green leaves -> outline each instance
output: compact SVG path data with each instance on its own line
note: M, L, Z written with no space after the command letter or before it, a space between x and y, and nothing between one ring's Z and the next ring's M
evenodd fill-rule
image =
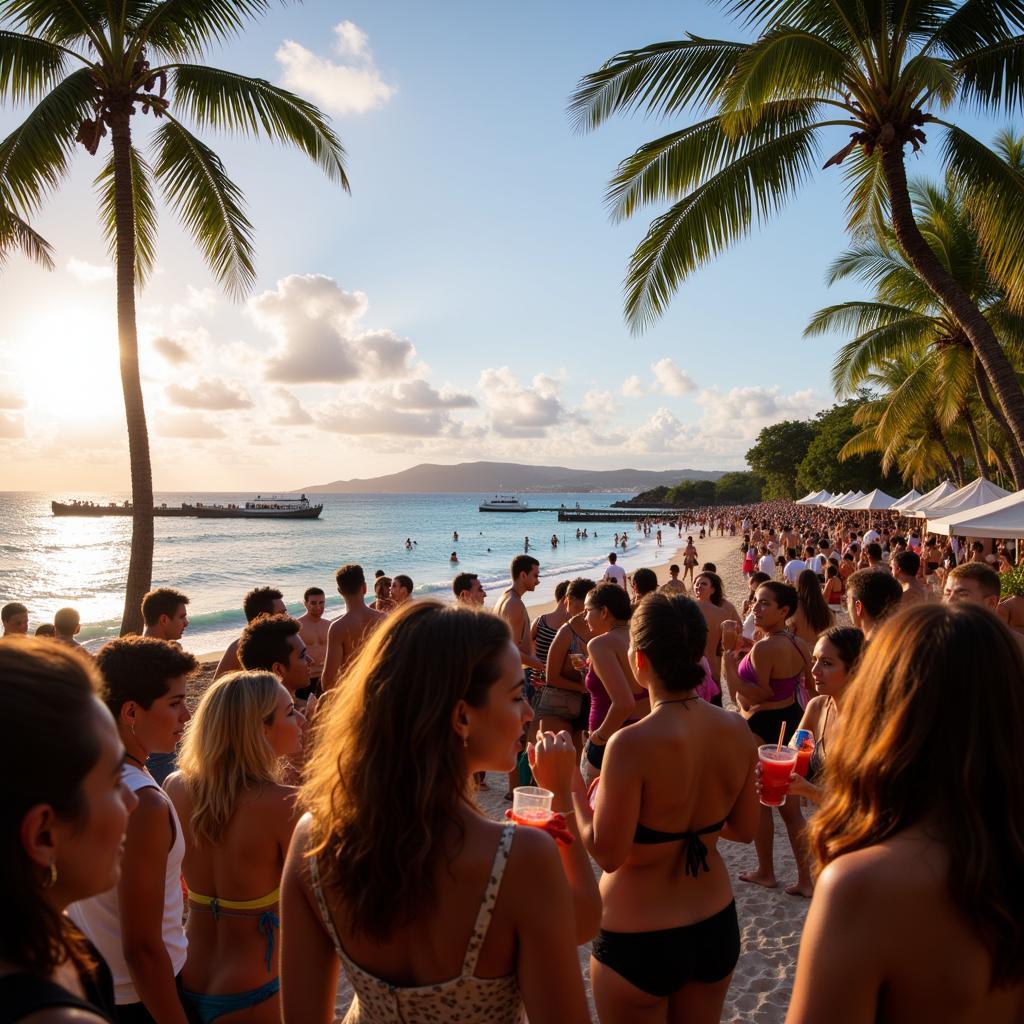
M251 78L218 69L183 64L173 66L176 108L198 124L222 130L257 136L261 134L273 140L295 145L314 161L332 181L336 181L348 192L349 186L344 167L344 149L325 117L313 104L262 79Z
M1024 35L1018 35L1008 39L999 41L960 57L953 65L953 71L959 75L961 89L965 100L974 102L977 107L987 110L1005 109L1011 112L1024 107Z
M61 49L46 41L27 35L0 29L0 97L8 97L14 105L34 101L55 85L65 70L66 56Z
M135 230L135 277L137 287L142 288L152 271L156 260L157 212L153 192L152 169L133 145L130 150L131 183ZM94 185L97 189L100 207L100 221L112 260L116 255L116 198L114 178L114 157L112 151L106 164L94 181Z
M103 33L103 28L109 13L107 0L0 0L0 19L27 33L52 43L74 48L85 42L91 43L102 57L109 54L108 42Z
M149 5L150 9L140 20L134 34L137 46L150 46L157 52L172 60L185 60L200 57L214 44L224 42L241 33L247 23L270 10L270 0L164 0Z
M216 277L233 296L239 297L251 288L255 280L254 253L251 224L243 212L241 191L227 176L219 157L173 118L168 118L155 134L156 157L154 171L171 206L175 208L185 228L189 231Z
M0 267L2 267L12 251L19 250L28 258L46 269L50 270L54 269L53 250L49 243L25 221L12 212L0 206Z

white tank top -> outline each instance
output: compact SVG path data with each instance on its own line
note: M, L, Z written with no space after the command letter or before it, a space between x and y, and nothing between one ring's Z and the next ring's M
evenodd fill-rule
M110 968L113 976L116 1004L121 1005L141 1002L133 985L122 947L118 892L116 887L107 892L70 905L67 912L75 924L97 948ZM173 825L174 839L166 860L164 910L162 928L163 938L175 977L181 970L186 960L187 942L183 925L183 895L181 885L181 865L185 849L185 843L179 819L171 802L165 798ZM122 781L134 792L147 788L159 789L154 779L139 768L126 763L122 771Z

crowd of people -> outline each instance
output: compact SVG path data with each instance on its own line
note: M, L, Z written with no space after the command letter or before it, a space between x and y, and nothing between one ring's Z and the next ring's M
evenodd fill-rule
M258 586L243 599L246 623L201 693L195 693L196 659L180 647L190 599L171 587L143 599L144 635L114 639L91 657L76 645L69 620L52 636L29 637L25 606L5 604L0 652L0 714L14 726L1 750L6 911L0 927L0 1021L189 1024L323 1024L334 1019L341 971L355 991L346 1024L517 1022L573 1024L591 1019L577 948L591 942L590 989L601 1022L718 1021L743 947L733 882L776 888L774 817L778 810L797 868L786 895L811 898L787 1019L791 1022L902 1020L1019 1021L1024 1013L1024 897L1015 885L1024 868L1024 616L1015 599L1000 603L999 570L1013 551L939 543L892 516L872 525L826 510L771 502L742 509L694 511L673 527L692 530L663 583L649 568L626 574L612 552L601 579L562 580L551 608L532 619L524 598L539 585L539 560L521 553L493 610L476 573L455 575L452 602L413 598L413 580L342 565L335 578L345 611L328 622L323 589L308 588L301 618L288 616L281 591ZM552 812L542 829L484 816L475 800L488 775L550 792ZM806 773L792 771L781 807L768 802L758 753L811 737ZM728 596L717 565L699 560L698 540L726 535L749 592ZM732 877L719 843L753 844L757 867Z

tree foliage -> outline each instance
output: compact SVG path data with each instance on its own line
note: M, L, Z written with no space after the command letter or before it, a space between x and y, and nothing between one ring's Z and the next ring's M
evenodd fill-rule
M814 430L809 422L794 420L787 420L762 428L754 445L745 455L750 468L764 479L764 496L765 500L795 497L797 472L799 465L814 437Z

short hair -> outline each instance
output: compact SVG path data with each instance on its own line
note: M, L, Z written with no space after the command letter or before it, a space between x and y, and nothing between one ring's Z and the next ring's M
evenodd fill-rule
M198 669L198 662L194 656L171 643L154 637L128 636L109 641L96 654L96 666L103 680L100 696L116 720L125 702L133 701L146 709L150 708L155 700L166 694L171 680L192 674Z
M580 577L570 581L567 590L567 596L572 599L577 600L583 600L590 591L598 584L592 579Z
M894 556L893 561L894 566L898 571L915 577L920 569L920 558L915 552L908 550L900 552Z
M174 588L157 588L148 592L142 600L141 610L145 626L153 626L157 624L161 615L174 616L179 606L189 604L189 597Z
M521 573L529 573L535 567L539 567L539 561L532 556L525 554L521 554L514 557L511 563L510 569L512 581L515 581Z
M35 636L46 637L56 637L56 627L51 623L42 623L35 628Z
M899 606L903 593L900 584L888 573L872 569L862 569L852 574L847 581L847 593L856 601L860 601L864 609L873 620L880 621Z
M765 589L770 591L779 607L788 609L787 618L792 616L796 611L799 605L799 598L797 588L786 582L775 580L769 580L759 585L758 589Z
M393 582L398 584L407 590L411 594L414 588L414 584L412 578L405 574L399 574L393 577Z
M701 573L717 573L717 567L716 563L710 562L704 562L701 568Z
M988 564L981 562L968 562L956 566L947 573L946 579L966 579L975 581L981 588L985 596L999 596L1001 589L999 574Z
M761 584L770 581L772 577L767 573L761 571L757 571L752 574L750 578L750 583L754 584L755 588Z
M347 564L340 567L336 572L335 577L339 593L344 596L356 596L362 587L366 585L364 570L359 564Z
M640 596L652 593L658 588L657 574L651 569L646 567L642 567L635 570L632 576L632 580L635 591Z
M54 616L54 627L58 635L69 637L74 635L77 631L80 625L80 614L74 608L66 607L58 610Z
M608 556L609 562L613 564L617 561L617 556L616 552L610 552Z
M272 671L274 663L287 664L291 655L290 638L300 632L300 625L293 617L283 614L259 616L244 628L237 649L238 658L244 669Z
M9 602L0 609L0 622L5 624L18 615L23 614L28 614L28 610L26 606L18 602Z
M672 564L668 567L671 574L677 574L680 572L680 568L678 564Z
M325 591L321 588L315 586L311 586L306 589L303 594L303 602L308 601L310 597L315 596L326 597Z
M375 580L385 576L385 571L381 569L377 569L374 574Z
M877 542L869 542L865 547L865 552L870 559L878 560L882 560L882 550L881 545Z
M561 602L564 598L568 589L570 580L562 580L555 586L554 595L556 601Z
M463 572L456 575L453 580L452 586L453 592L456 597L463 593L471 590L473 581L478 579L478 573Z
M284 600L281 591L268 586L255 588L246 594L243 600L243 609L247 622L251 622L261 615L269 615L274 613L274 603L279 600Z

